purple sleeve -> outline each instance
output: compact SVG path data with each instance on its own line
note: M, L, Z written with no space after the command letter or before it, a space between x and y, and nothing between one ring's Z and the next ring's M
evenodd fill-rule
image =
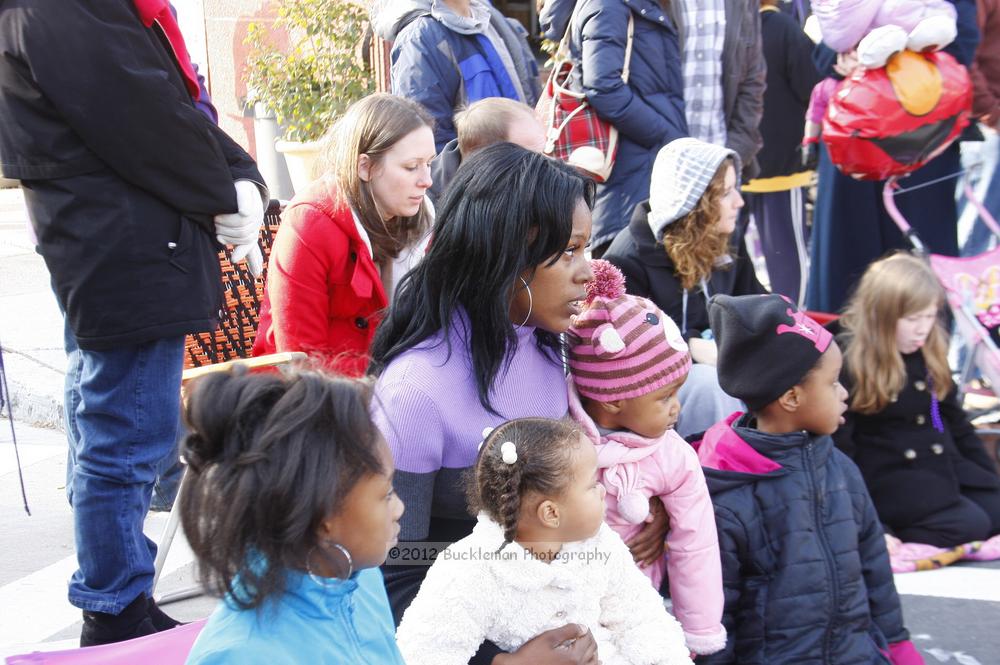
M199 73L198 66L192 59L191 64L197 78L199 89L199 98L196 100L192 100L196 108L208 117L214 124L218 125L218 113L212 102L210 95L208 91L205 78ZM177 12L174 6L170 3L169 8L175 19L177 18Z
M199 99L194 101L195 106L211 120L214 124L218 124L218 113L213 103L209 94L204 76L199 73L198 65L193 62L191 63L197 77L200 93Z
M400 538L404 541L417 541L428 537L436 477L442 466L443 431L436 404L422 391L404 382L380 380L376 385L372 405L373 421L384 437L392 454L395 466L394 489L406 508L400 522L401 529Z

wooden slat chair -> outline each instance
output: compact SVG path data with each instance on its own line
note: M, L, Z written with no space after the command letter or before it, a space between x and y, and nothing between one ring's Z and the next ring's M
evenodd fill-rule
M282 203L273 199L267 208L259 239L264 261L263 273L260 279L255 279L244 262L234 265L231 260L231 251L227 248L219 253L225 302L224 316L215 332L188 335L185 345L185 370L251 357L258 323L259 311L268 270L268 259L281 218ZM184 379L191 379L186 372Z
M244 262L234 265L231 259L231 251L227 248L219 253L225 302L223 316L215 332L189 335L185 343L185 369L182 376L182 385L186 386L191 380L209 373L229 370L237 364L253 368L282 366L305 358L307 354L296 352L285 352L256 357L251 356L259 320L259 312L268 270L269 256L280 223L283 204L273 199L267 208L259 239L259 243L264 260L263 274L258 280L249 271ZM179 524L179 498L184 489L184 480L182 479L169 519L158 544L153 585L154 592ZM201 594L200 587L185 590L156 599L161 603L172 602Z

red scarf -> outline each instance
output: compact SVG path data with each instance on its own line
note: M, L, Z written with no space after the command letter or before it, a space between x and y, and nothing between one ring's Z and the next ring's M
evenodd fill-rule
M159 24L173 51L174 58L184 78L184 81L192 99L196 101L200 98L200 86L181 32L175 17L171 10L168 0L133 0L141 21L145 27L150 28L154 22Z

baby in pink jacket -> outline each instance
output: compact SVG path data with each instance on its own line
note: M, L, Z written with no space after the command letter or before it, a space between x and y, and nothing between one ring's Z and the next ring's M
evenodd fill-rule
M678 392L691 366L691 355L676 324L648 299L625 295L623 275L607 261L592 261L595 279L588 287L586 306L569 330L571 377L569 383L570 413L597 447L599 476L606 490L606 522L626 541L638 533L649 515L649 498L658 496L669 515L668 556L643 569L657 590L667 571L674 614L683 627L688 648L698 655L719 652L726 644L726 632L721 622L724 603L719 548L712 504L698 458L693 448L672 429L679 414Z

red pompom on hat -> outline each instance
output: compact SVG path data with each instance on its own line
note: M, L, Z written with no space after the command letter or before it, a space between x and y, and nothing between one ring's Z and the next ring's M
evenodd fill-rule
M608 261L601 259L595 259L590 262L594 278L586 287L587 296L585 300L586 305L592 304L596 298L601 297L609 300L621 297L626 294L625 285L625 277L619 269Z
M638 397L656 390L686 375L691 367L691 357L686 343L674 322L649 300L625 293L625 278L615 266L604 260L593 260L591 264L595 279L588 284L584 309L574 320L569 332L569 363L574 383L581 396L604 402Z

